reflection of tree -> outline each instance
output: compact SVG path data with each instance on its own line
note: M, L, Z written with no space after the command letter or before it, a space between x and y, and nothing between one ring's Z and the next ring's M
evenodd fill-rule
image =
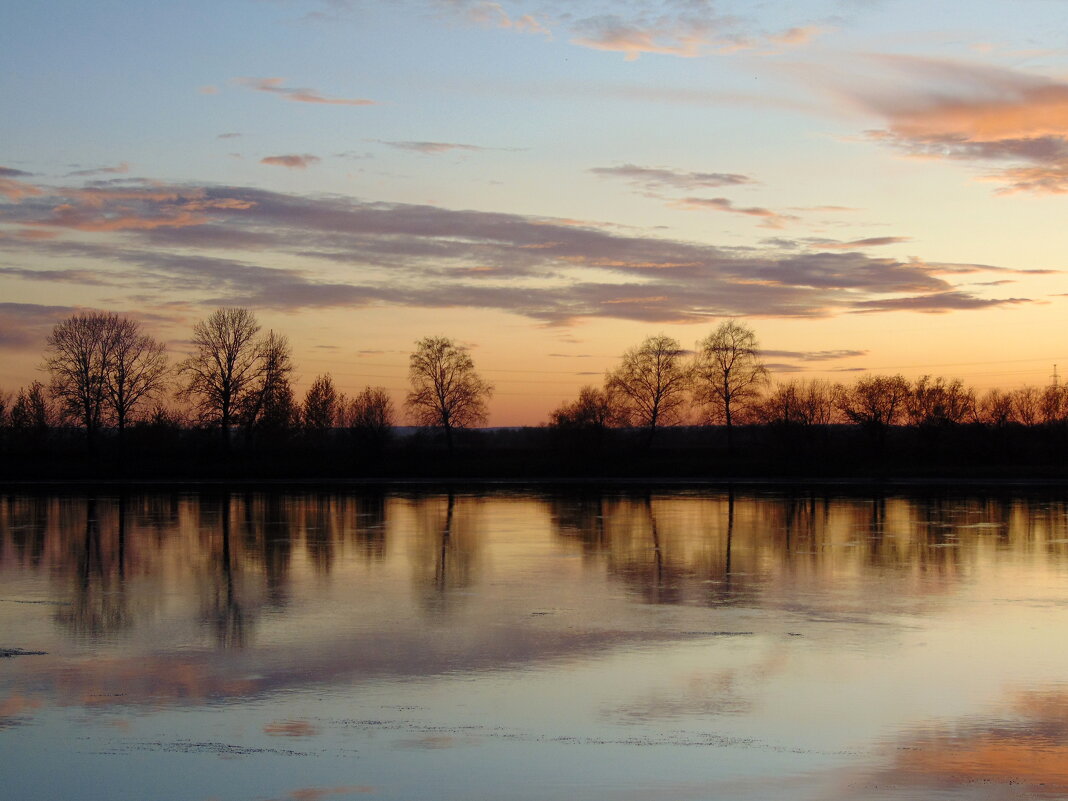
M385 495L381 493L370 495L362 495L346 499L348 506L353 512L355 519L352 526L346 528L353 533L360 552L366 561L383 562L386 555L386 524L387 520Z
M115 523L106 527L112 535L105 544L101 524L101 509L95 496L86 501L84 533L80 542L72 538L70 543L76 568L71 574L73 586L69 605L61 607L54 614L55 621L75 635L96 638L126 630L131 624L125 589L126 549L125 527L126 521L125 497L120 495Z
M428 612L437 615L447 615L457 595L457 591L472 585L477 564L478 538L470 513L470 504L457 504L455 495L450 491L444 498L440 496L417 499L415 503L415 535L413 539L413 551L415 578L421 603Z
M219 512L221 537L217 559L214 560L211 585L202 617L211 629L217 643L224 648L240 648L246 645L251 622L235 587L235 575L231 523L232 513L230 492L224 492Z

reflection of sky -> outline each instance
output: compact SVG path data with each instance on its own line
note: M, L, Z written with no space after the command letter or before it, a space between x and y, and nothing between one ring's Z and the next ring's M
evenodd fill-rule
M668 797L765 797L772 778L798 797L824 797L843 774L901 786L904 798L947 780L934 766L997 783L1007 771L1051 777L1068 729L1060 683L1068 651L1054 635L1064 626L1065 507L1045 500L787 498L721 495L402 495L306 494L100 498L0 498L0 645L49 652L0 661L0 764L26 764L24 798L64 797L32 789L54 759L75 760L90 774L196 764L204 793L158 797L225 797L212 782L232 783L236 798L284 798L289 791L351 788L393 798L420 797L442 772L442 798L480 797L492 775L508 798L635 797L636 788L662 789ZM330 758L329 782L298 782L305 764ZM1035 744L1048 756L1026 757Z

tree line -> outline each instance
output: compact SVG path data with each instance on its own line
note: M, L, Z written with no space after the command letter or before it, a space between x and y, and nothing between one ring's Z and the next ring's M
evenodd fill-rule
M368 386L350 397L338 390L329 372L316 376L301 399L295 394L292 348L286 335L263 329L248 308L220 308L193 326L189 354L172 363L164 345L145 332L138 322L111 312L81 312L57 323L47 337L42 362L49 382L36 381L12 394L0 393L0 428L8 445L32 454L54 431L80 431L89 455L99 450L105 431L109 449L123 451L130 433L196 431L220 453L261 448L299 440L314 450L347 435L352 448L371 458L385 451L400 415L385 387ZM938 442L948 430L965 427L1004 432L1068 424L1068 387L1058 385L978 392L959 380L927 375L911 381L899 375L864 375L848 385L819 379L771 381L754 332L744 321L726 320L688 351L669 335L654 335L626 351L599 386L588 385L550 413L540 445L565 442L568 448L600 453L610 439L626 436L635 449L649 452L680 425L718 429L727 456L738 453L738 430L762 429L765 444L816 451L829 430L845 427L859 432L854 443L880 454L894 429L911 428L927 446ZM444 336L419 339L409 358L409 389L404 402L407 421L437 434L448 453L455 451L458 433L485 423L494 388L478 374L469 350Z

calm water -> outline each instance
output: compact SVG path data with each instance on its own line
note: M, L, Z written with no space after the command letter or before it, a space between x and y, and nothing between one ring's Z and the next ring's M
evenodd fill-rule
M864 496L727 492L434 494L434 493L299 492L0 496L0 648L47 652L0 659L0 797L15 799L132 799L329 801L359 798L444 801L716 799L996 799L1068 797L1068 505L1062 496Z

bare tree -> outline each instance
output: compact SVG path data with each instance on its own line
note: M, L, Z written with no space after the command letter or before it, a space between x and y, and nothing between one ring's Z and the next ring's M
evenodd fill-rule
M618 367L607 374L605 381L606 390L618 398L622 413L630 423L647 429L646 447L651 446L657 427L677 422L686 403L691 373L682 358L684 353L675 339L662 334L646 338L640 345L625 352Z
M90 447L94 444L97 432L101 425L107 397L107 375L115 341L114 330L119 317L110 313L88 312L76 314L56 324L46 340L44 364L50 374L50 394L59 402L61 413L84 427Z
M1013 394L993 387L984 394L979 404L979 412L981 421L989 425L1001 428L1015 421Z
M577 400L565 402L550 413L550 425L556 428L567 429L604 430L612 423L616 415L610 394L606 390L587 385L581 388Z
M1032 426L1039 420L1041 401L1039 390L1035 386L1028 385L1011 391L1012 406L1014 419L1021 424L1027 426Z
M881 449L885 442L886 431L888 427L899 422L904 414L905 405L909 396L910 388L908 382L900 375L893 376L866 376L859 379L850 387L844 389L839 396L839 408L848 420L863 427L872 437L876 446Z
M974 391L966 387L960 379L947 380L943 378L923 375L913 384L905 400L905 413L911 425L923 427L942 426L961 423L975 416L976 402Z
M373 452L380 452L390 439L395 418L394 404L387 390L382 387L366 387L349 402L347 414L349 428L358 444Z
M338 394L331 376L328 372L317 377L307 391L305 397L302 408L302 418L304 426L310 430L323 432L333 428L338 421L338 417L341 411Z
M733 426L738 413L759 398L761 389L768 379L768 372L760 358L757 340L752 328L733 319L722 322L708 337L697 344L694 372L695 378L695 400L707 408L711 419L725 424L727 429L728 451L733 451Z
M104 380L106 401L121 436L131 416L142 403L157 398L166 385L169 369L165 346L141 331L139 323L125 318L117 318L112 328L113 342L110 348L110 359L106 367Z
M478 375L467 349L454 343L450 338L440 337L425 337L416 344L416 350L410 355L409 376L412 389L407 396L406 405L413 420L419 425L442 428L450 453L453 448L453 430L479 424L487 419L487 403L494 389Z
M291 381L293 370L291 348L288 338L271 330L257 345L259 360L256 380L239 405L240 414L249 433L256 429L277 432L289 428L296 418L297 413Z
M18 392L12 405L9 417L9 424L13 430L40 434L48 430L54 424L54 413L46 395L44 387L39 381L33 381L28 389L24 388Z
M793 380L777 385L756 407L756 412L759 419L766 423L773 424L807 426L825 426L835 422L837 409L836 404L840 388L824 380L814 379L808 381L802 380Z
M195 324L193 331L194 352L178 366L178 371L184 382L180 395L193 401L202 419L219 425L227 438L238 411L260 377L262 351L256 338L260 328L253 314L245 308L223 308L215 311L206 319Z

